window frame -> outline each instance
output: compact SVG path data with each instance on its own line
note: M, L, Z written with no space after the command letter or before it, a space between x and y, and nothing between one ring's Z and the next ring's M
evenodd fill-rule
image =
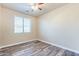
M14 33L16 34L20 34L24 33L22 34L26 33L31 33L32 31L32 23L31 19L25 17L19 16L15 16L14 19ZM16 32L15 28L16 24L15 26L15 21L16 17L21 17L22 19L22 32ZM27 20L29 19L30 23L30 31L28 32L25 31L24 28L25 27L24 24L24 19L28 19Z

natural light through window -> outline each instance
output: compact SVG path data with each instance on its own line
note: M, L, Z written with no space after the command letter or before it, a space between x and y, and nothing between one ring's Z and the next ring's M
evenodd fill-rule
M15 16L14 27L14 32L16 33L20 33L31 32L31 20L23 17Z

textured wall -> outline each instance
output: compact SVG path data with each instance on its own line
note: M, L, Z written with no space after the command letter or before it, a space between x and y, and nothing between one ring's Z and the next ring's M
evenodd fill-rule
M2 34L0 33L3 36L3 39L0 39L1 41L0 41L0 46L10 45L11 44L19 43L19 42L25 42L26 41L37 39L37 25L36 24L37 24L37 19L34 17L23 14L15 11L11 10L7 8L2 7L1 9L3 10L0 10L0 18L2 17L2 19L0 19L1 23L0 24L2 25L2 27L0 25L1 29L0 30L1 31L1 29L4 29L2 30ZM32 31L30 33L21 33L21 34L16 34L14 33L14 18L15 16L22 16L31 19L32 22ZM2 24L1 24L2 23ZM1 43L2 42L2 43Z
M78 48L79 42L79 4L69 4L67 5L66 5L60 8L55 9L55 10L41 16L40 17L39 22L40 26L39 24L40 28L39 27L40 33L39 31L40 35L41 36L39 36L41 40L42 40L52 43L63 46L64 47L79 51L79 46Z

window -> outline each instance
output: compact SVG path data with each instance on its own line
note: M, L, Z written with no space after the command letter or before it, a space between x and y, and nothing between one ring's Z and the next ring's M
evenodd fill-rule
M15 18L14 25L14 32L17 33L22 33L27 32L31 32L31 20L26 18L16 16Z

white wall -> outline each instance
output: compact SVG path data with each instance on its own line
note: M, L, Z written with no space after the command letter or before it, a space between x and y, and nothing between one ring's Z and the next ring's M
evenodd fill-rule
M0 7L0 29L1 27L1 5ZM2 39L1 36L1 28L0 31L0 41Z
M0 5L0 46L3 44L3 40L2 33L3 35L2 30L2 14L1 16L2 12L1 13L2 10Z
M0 19L2 24L1 23L2 27L0 26L2 28L2 32L3 34L0 33L3 37L3 39L0 39L0 48L2 46L14 44L21 42L24 42L37 39L37 24L36 26L37 19L34 17L23 14L9 9L7 8L2 7L0 11L1 12L3 13L0 13L1 14L0 17L2 17L2 19ZM17 34L14 33L14 26L13 28L14 22L13 24L14 20L15 15L16 16L21 16L31 19L32 23L32 29L31 33ZM0 30L1 30L1 29L0 28Z
M78 48L79 44L79 4L70 4L66 5L60 8L55 9L55 10L41 16L40 15L39 24L40 28L39 29L40 33L39 31L40 35L41 36L39 36L41 40L45 41L59 45L60 45L67 48L74 50L79 51L79 46Z

